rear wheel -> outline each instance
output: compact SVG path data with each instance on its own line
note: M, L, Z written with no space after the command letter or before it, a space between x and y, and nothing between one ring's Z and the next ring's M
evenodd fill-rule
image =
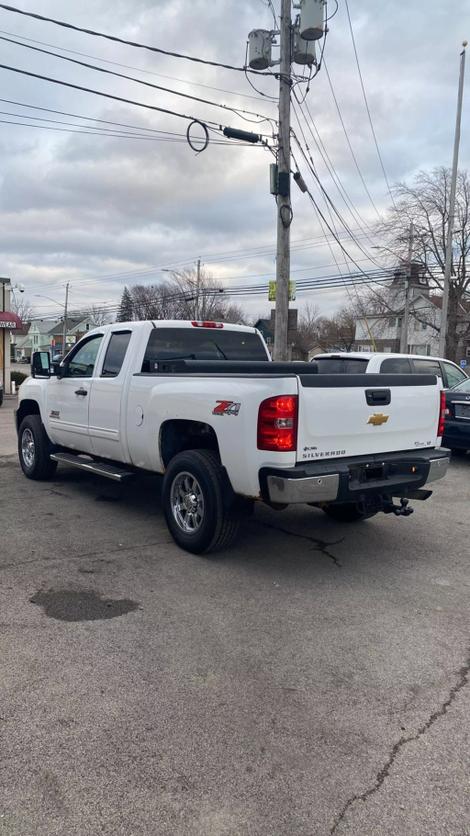
M24 418L20 426L18 436L18 454L21 467L26 477L33 480L47 480L53 476L57 468L57 463L50 459L52 447L44 429L41 419L39 415L31 415Z
M170 463L164 477L162 491L162 503L166 522L175 542L182 548L192 553L200 554L222 549L230 544L236 535L239 527L239 516L235 513L235 509L227 506L226 495L227 491L226 478L217 456L212 450L195 450L178 453Z
M367 512L363 511L357 503L343 503L345 504L329 505L323 507L324 512L333 519L340 522L356 522L368 519L376 515L377 511Z

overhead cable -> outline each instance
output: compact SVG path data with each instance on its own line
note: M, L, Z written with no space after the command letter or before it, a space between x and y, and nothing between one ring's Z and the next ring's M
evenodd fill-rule
M15 33L0 29L0 34L13 38L20 38L21 41L25 41L65 52L82 57L91 59L106 64L132 70L143 74L157 77L183 84L208 89L213 91L248 99L256 100L260 100L260 96L254 96L238 91L221 88L194 80L190 80L161 73L155 71L142 68L107 59L101 56L93 55L40 40L27 37L21 34Z
M255 112L229 106L223 103L205 99L186 93L158 85L151 82L101 67L97 65L75 59L50 50L45 49L10 38L0 35L0 40L37 52L98 72L120 78L166 93L229 111L237 115L245 114L257 117L258 124L265 121L276 125L276 120L271 117L264 116Z
M122 44L175 58L186 60L197 63L220 68L241 72L245 72L245 68L214 61L171 51L161 48L129 40L116 36L90 29L85 28L54 18L31 12L6 4L0 3L0 8L6 11L56 25L68 29ZM270 74L248 69L248 71L257 75L268 75Z
M358 55L352 22L349 9L348 0L345 0L345 5L347 14L350 33L354 51L356 64L365 106L377 154L381 168L388 191L395 209L397 208L395 202L394 196L390 186L379 145L374 126L368 101Z
M333 99L348 147L357 171L365 191L373 208L376 213L379 220L382 220L380 213L370 192L363 174L360 167L349 136L336 95L329 72L327 66L326 61L324 61L325 72L332 95Z
M168 109L107 93L90 88L75 84L51 77L18 68L3 64L0 64L0 69L4 69L11 72L45 81L61 86L93 94L101 97L144 108L155 112L162 113L189 121L198 122L210 126L212 130L223 131L223 126L216 122L184 114ZM268 139L267 135L259 134L261 142ZM269 143L264 142L265 146Z

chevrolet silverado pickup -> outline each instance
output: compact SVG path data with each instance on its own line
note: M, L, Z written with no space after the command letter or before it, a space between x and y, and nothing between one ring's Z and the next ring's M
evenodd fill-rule
M109 324L92 330L58 363L51 363L48 352L36 352L32 359L32 375L21 385L16 419L20 465L26 477L37 480L52 478L59 463L76 467L122 482L142 470L162 474L162 506L168 527L178 546L197 554L229 545L242 518L252 510L255 501L264 501L277 510L298 502L320 508L336 520L347 522L369 518L379 512L408 516L410 499L427 499L432 493L423 487L446 474L449 452L440 448L444 422L445 396L435 375L377 374L319 374L315 363L272 362L261 334L254 328L213 322L149 321Z

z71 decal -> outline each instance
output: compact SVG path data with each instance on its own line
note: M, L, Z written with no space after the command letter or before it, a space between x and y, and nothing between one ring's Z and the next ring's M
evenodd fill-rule
M239 413L241 407L241 403L225 400L218 400L215 407L212 412L213 415L217 415L221 416L226 415L232 415L237 416Z

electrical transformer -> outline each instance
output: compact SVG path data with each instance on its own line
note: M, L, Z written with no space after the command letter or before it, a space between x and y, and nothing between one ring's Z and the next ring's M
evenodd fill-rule
M323 37L325 26L325 0L301 0L300 9L300 34L302 38L308 41L312 41L317 40Z
M272 43L272 36L270 31L261 29L251 30L248 36L248 63L250 68L256 70L265 70L271 65Z
M316 62L315 42L304 39L300 34L300 32L296 28L294 36L293 61L298 64L302 65L313 66Z

